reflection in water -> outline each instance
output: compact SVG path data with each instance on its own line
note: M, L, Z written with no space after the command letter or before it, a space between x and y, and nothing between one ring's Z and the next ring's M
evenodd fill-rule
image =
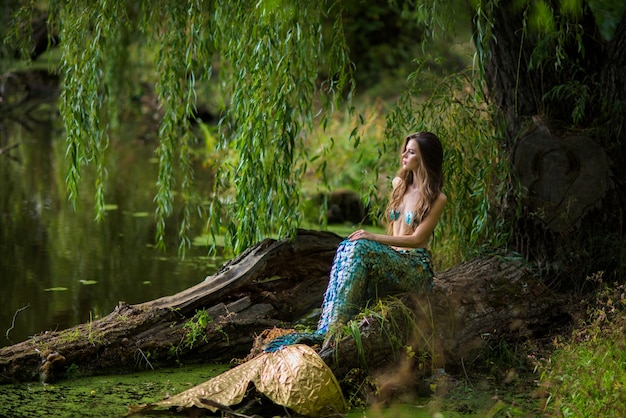
M153 216L156 172L158 168L154 156L154 144L145 144L135 139L132 125L120 130L126 137L111 139L111 148L107 156L108 183L105 198L110 209L102 223L95 222L92 169L88 167L84 169L77 212L68 201L65 186L65 143L60 121L48 120L29 129L17 125L3 126L0 148L19 141L19 146L0 156L0 347L25 340L32 335L52 329L62 329L106 315L121 301L138 303L178 292L203 280L206 275L213 273L222 261L206 257L207 249L198 247L190 249L184 262L177 258L176 220L172 221L167 254L153 248L155 229ZM202 189L209 190L207 174L197 167L196 179L208 184ZM191 234L200 234L202 226L199 220Z

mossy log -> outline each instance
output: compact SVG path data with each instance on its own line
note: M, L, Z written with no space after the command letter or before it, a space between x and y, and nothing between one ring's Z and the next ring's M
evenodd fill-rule
M467 373L486 364L491 349L504 343L514 346L525 341L540 341L561 331L572 319L563 301L530 272L520 259L493 256L474 259L436 274L433 289L425 294L399 296L398 303L393 302L382 305L383 312L365 316L359 321L360 342L349 335L343 338L338 345L325 348L319 353L337 376L345 376L357 365L374 374L392 374L398 382L405 378L416 379L430 375L436 369L444 369L449 372ZM407 371L397 367L409 364L415 367L408 376L402 375ZM415 373L418 368L424 373Z
M252 247L201 283L174 295L135 305L122 302L106 317L62 331L47 331L23 342L0 349L0 383L39 380L49 381L64 377L66 368L71 367L86 375L133 372L139 368L197 362L223 362L249 355L256 336L273 327L290 328L299 319L321 305L333 256L341 238L330 232L300 231L294 238L277 241L268 239ZM453 367L469 361L493 339L531 338L547 332L551 324L566 317L550 291L519 263L496 257L469 261L437 275L433 290L425 295L400 297L403 304L391 303L386 311L360 320L362 348L349 336L335 341L319 353L340 379L351 370L365 365L372 370L387 368L409 344L431 354L437 366ZM415 313L407 315L406 305ZM385 326L392 323L398 324L395 328Z

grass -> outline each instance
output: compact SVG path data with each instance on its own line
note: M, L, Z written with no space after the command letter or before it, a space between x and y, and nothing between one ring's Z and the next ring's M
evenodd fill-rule
M82 336L79 329L77 328L73 328L75 329L69 329L61 331L60 336L61 340L67 343L71 343L79 340Z
M88 339L89 343L95 346L96 345L102 344L103 340L104 332L95 328L94 326L94 322L98 317L98 315L95 315L90 312L90 318L88 324Z
M599 272L587 279L598 288L591 301L586 302L589 310L569 336L555 337L547 347L539 347L532 341L513 346L504 342L490 347L481 354L480 363L473 366L470 375L457 371L452 374L436 373L424 380L421 392L400 393L389 403L371 405L361 394L369 392L375 395L381 382L368 376L350 376L352 387L361 392L358 396L348 393L347 397L352 400L352 409L348 417L384 418L389 417L565 417L626 417L626 295L626 285L615 283L607 284L602 281L603 272Z
M549 358L536 359L538 369L542 370L541 386L545 393L545 410L552 416L573 417L619 417L626 416L626 336L623 331L626 324L626 286L615 283L611 285L603 283L601 272L589 278L599 286L595 299L589 306L588 316L567 340L554 339L555 350Z

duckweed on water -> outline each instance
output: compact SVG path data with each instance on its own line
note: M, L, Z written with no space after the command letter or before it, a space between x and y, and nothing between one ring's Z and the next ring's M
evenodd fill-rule
M228 369L230 365L196 365L133 373L126 375L108 375L64 380L54 384L43 384L34 382L8 385L0 385L0 416L25 418L34 417L121 417L127 414L129 405L150 403L181 392L207 380Z
M125 417L129 406L150 403L181 392L206 381L229 369L230 364L217 365L197 365L140 372L124 375L111 375L68 379L52 384L43 384L35 382L0 386L0 417L14 418L49 417L58 418L73 417ZM488 378L475 380L473 384L452 379L450 385L440 393L424 398L404 397L391 405L364 408L353 408L345 417L350 418L420 418L444 417L449 418L520 417L524 418L546 416L540 409L539 400L532 395L532 376L520 377L521 381L503 386ZM147 417L170 415L162 409L141 415Z

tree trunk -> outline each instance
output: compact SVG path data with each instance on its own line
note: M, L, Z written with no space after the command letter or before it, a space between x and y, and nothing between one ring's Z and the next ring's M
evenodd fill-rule
M41 379L45 381L63 377L63 370L73 365L83 374L106 374L128 372L155 364L163 366L181 362L222 362L249 354L256 335L272 327L289 328L300 318L321 304L333 256L340 239L336 234L301 230L295 238L280 241L266 240L251 248L201 283L177 294L137 305L121 303L106 317L62 331L47 331L28 340L0 350L0 383ZM434 289L427 294L416 296L404 295L401 299L415 314L408 316L402 304L392 304L382 316L372 315L361 322L361 337L365 350L360 352L353 338L347 337L320 352L339 378L354 368L382 369L395 362L408 343L430 355L436 366L450 368L471 363L474 357L494 339L514 339L534 337L548 333L552 325L568 317L555 297L518 262L495 257L474 260L437 275ZM381 327L381 316L385 318L382 324L396 323L397 328ZM197 312L206 312L209 319L202 323Z
M541 35L523 24L526 13L534 13L516 4L513 0L498 2L491 11L492 35L488 47L490 54L485 66L485 76L490 99L503 115L502 133L503 143L524 190L521 219L516 221L513 248L540 267L554 283L571 286L572 278L580 284L586 276L599 271L618 276L623 273L622 254L626 192L624 160L626 151L622 138L626 122L626 51L626 14L622 18L611 39L602 39L589 1L583 1L579 18L568 27L577 29L564 31L559 38ZM555 23L563 25L572 17L561 14L557 5L553 8ZM516 200L510 207L519 207Z

